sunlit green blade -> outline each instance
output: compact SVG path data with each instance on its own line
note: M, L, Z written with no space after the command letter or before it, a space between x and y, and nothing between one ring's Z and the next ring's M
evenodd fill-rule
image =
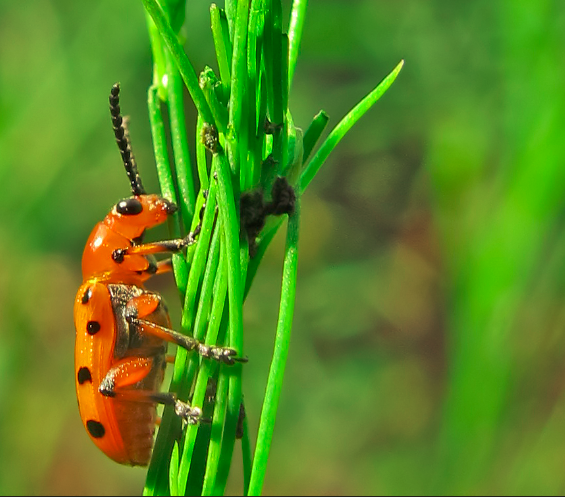
M298 243L300 212L299 202L297 201L295 212L289 218L285 256L279 316L274 349L262 411L248 495L261 495L273 433L283 379L289 347L295 299L298 255Z
M401 61L391 73L368 95L343 118L333 130L307 165L300 179L300 190L304 191L317 173L329 155L345 135L358 120L377 102L393 83L405 62Z
M156 0L142 0L145 7L158 29L162 37L165 44L171 52L175 60L180 73L191 96L197 109L203 116L206 122L210 123L214 123L213 117L203 93L198 84L198 78L196 73L184 50L180 44L163 11Z
M290 25L288 34L289 38L289 43L288 86L291 87L297 62L305 19L306 9L308 4L308 0L293 0L291 15Z

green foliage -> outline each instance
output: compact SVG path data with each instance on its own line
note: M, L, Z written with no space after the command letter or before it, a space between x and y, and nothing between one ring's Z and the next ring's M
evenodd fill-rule
M243 355L243 302L265 250L282 221L272 222L261 235L256 256L250 262L250 241L239 224L239 193L251 190L269 193L277 176L285 176L296 189L296 206L290 217L283 275L280 312L273 357L258 434L257 447L252 463L248 431L244 429L245 491L257 496L262 490L288 351L296 290L300 197L329 154L346 132L384 93L397 76L401 65L339 124L310 161L304 161L301 131L296 129L288 105L289 80L294 72L307 2L298 1L293 5L290 38L282 32L282 6L279 0L240 1L232 10L211 6L211 21L220 79L209 66L198 77L181 45L171 20L181 17L177 10L185 10L182 4L143 0L147 12L154 63L153 84L149 91L149 110L157 168L162 194L174 201L182 197L181 225L194 227L196 222L192 176L187 167L190 162L182 106L182 88L178 83L180 74L198 111L197 141L213 153L211 163L207 164L204 150L199 155L198 174L207 191L201 231L195 251L189 250L186 260L176 257L175 278L184 301L182 329L209 344L223 343ZM187 426L180 452L176 440L180 434L178 422L167 407L158 435L144 493L148 495L197 493L223 495L229 473L242 400L241 365L221 368L180 351L177 356L170 389L184 399L191 393L191 405L203 408L209 380L219 383L211 429L206 439L200 436L200 444L209 446L204 471L195 471L192 464L202 464L193 456L201 430L199 425ZM172 169L169 159L160 101L168 104L175 163ZM308 153L313 149L328 119L323 117L315 119L308 130ZM178 220L173 219L171 235L178 236ZM186 185L175 192L174 169L178 185ZM204 189L200 188L198 199L204 199ZM216 201L219 215L215 223Z
M401 58L407 62L393 88L338 145L301 200L300 257L292 336L263 491L267 494L562 494L565 487L563 352L565 345L565 244L563 158L565 6L562 2L411 0L400 2L324 0L309 3L289 100L293 121L305 131L288 132L288 155L314 156L336 122ZM147 191L159 191L145 96L152 72L144 7L139 0L85 2L50 0L39 2L0 2L0 254L4 263L0 275L0 494L140 494L147 470L116 465L91 444L79 419L74 391L72 303L80 282L80 257L90 230L128 190L108 118L107 93L113 82L121 81L123 111L129 115L133 147ZM226 494L241 494L255 445L274 344L285 242L276 220L264 231L260 269L250 260L244 292L245 363L242 380L248 417L247 457L235 446ZM182 43L198 73L209 65L223 85L216 98L224 109L230 92L233 17L217 15L227 53L221 66L214 50L217 31L210 30L209 0L193 0L181 31ZM194 193L181 189L178 157L173 140L172 109L161 105L170 161L175 161L173 183L181 207L178 230L186 234L203 201L196 191L207 186L210 159L201 143L197 112L185 89L182 114L186 120L187 168L194 177ZM188 486L189 491L212 493L215 476L206 464L206 450L221 452L221 423L199 426L190 466L203 488ZM174 323L181 323L183 303L170 275L154 277L150 288L165 295ZM227 411L228 382L218 381L217 413ZM308 125L321 106L333 120L325 129L323 113L316 124ZM283 32L287 29L291 4L283 1ZM153 240L168 237L165 229L147 235ZM254 167L251 177L258 177L260 158L251 157ZM251 9L248 24L261 25ZM204 287L209 256L198 288ZM289 53L293 46L289 23Z

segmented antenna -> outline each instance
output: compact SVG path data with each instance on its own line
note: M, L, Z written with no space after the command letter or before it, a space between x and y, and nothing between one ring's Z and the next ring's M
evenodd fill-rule
M132 151L126 124L120 113L119 97L120 87L119 83L115 83L112 88L109 99L112 122L114 132L119 150L130 182L133 195L141 195L146 193L143 187Z

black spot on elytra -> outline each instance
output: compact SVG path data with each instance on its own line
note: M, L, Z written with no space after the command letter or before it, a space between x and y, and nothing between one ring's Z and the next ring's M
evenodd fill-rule
M92 377L90 371L87 367L81 367L78 372L77 377L78 382L82 385L86 382L92 382Z
M93 335L100 331L100 324L96 321L89 321L87 324L87 332L91 335Z
M88 303L90 299L92 296L92 289L90 288L88 288L83 295L81 302L84 304Z
M103 425L99 422L94 420L88 420L86 424L87 429L90 434L93 438L102 438L105 434L105 429Z
M113 251L112 256L113 260L118 264L123 262L127 251L126 249L117 249Z

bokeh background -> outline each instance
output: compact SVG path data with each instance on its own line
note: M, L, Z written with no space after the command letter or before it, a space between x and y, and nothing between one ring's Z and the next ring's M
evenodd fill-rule
M326 109L334 124L404 57L406 64L394 86L343 140L303 198L299 286L291 349L265 487L265 494L462 494L509 493L564 494L565 486L565 3L555 0L311 0L290 104L297 124L306 127L318 109ZM80 257L91 227L129 190L112 135L107 106L108 89L118 79L123 85L123 108L130 116L134 149L148 189L157 189L145 101L152 66L141 1L0 0L0 494L140 494L146 472L118 466L96 450L81 426L74 393L72 304L80 281ZM251 360L245 369L244 389L250 426L256 428L273 342L279 296L283 239L278 239L267 255L245 309L246 351ZM185 46L197 70L215 64L206 0L189 1ZM170 276L162 276L151 285L167 297L176 323L180 314ZM241 492L240 462L237 455L228 492Z

